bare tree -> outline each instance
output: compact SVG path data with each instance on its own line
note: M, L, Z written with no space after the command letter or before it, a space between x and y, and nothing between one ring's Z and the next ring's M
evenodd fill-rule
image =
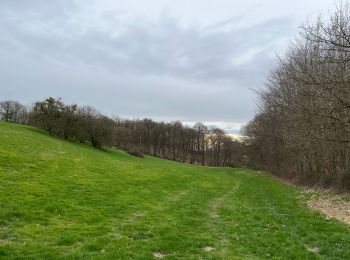
M315 24L308 24L302 28L301 37L292 44L288 52L280 60L278 67L271 74L266 89L260 93L261 104L259 114L243 129L243 134L247 136L246 145L250 157L249 161L257 167L269 170L276 174L291 176L304 183L316 183L326 186L335 185L345 188L350 188L350 100L350 14L348 4L341 3L329 19L319 18Z
M4 101L0 101L0 119L7 122L18 123L23 124L27 123L27 110L25 106L20 103L16 101L8 100Z

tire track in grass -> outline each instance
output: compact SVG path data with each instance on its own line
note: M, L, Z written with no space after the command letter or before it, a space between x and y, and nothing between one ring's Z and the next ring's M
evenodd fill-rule
M114 223L113 233L119 233L121 239L125 239L131 243L136 243L132 247L137 246L138 241L130 242L134 240L133 236L139 234L144 243L148 244L148 247L154 247L161 246L157 250L168 257L185 257L189 255L194 254L199 257L205 256L206 254L203 249L207 243L205 242L211 234L208 228L203 228L203 224L208 222L208 214L206 205L212 201L212 207L219 209L225 201L226 197L230 195L239 185L236 177L232 186L225 186L226 182L222 182L222 177L232 179L232 177L225 174L225 176L217 176L218 183L209 185L205 177L199 179L184 189L184 187L172 191L167 194L165 198L160 201L150 204L141 211L136 211L118 223ZM167 235L171 237L181 230L183 230L177 235L187 237L191 238L174 247L167 245L167 250L163 251L162 244L166 245L159 239L159 235L168 229L167 225L173 225L178 231L172 234ZM218 185L224 188L224 191L229 189L229 194L220 195L223 190L217 188ZM196 185L198 189L188 189ZM197 215L197 218L192 217L193 214ZM214 202L211 197L217 198ZM147 226L147 230L141 227ZM187 224L192 221L192 225ZM196 239L192 242L191 243L191 239Z
M185 200L191 201L193 198L187 189L179 189L167 194L164 200L149 204L148 206L142 210L136 210L135 212L131 213L123 220L112 224L112 228L110 234L119 240L123 240L131 247L137 247L138 240L143 240L143 244L147 244L151 247L158 248L153 252L143 252L147 255L154 254L161 252L163 257L175 256L177 252L175 247L173 251L167 251L163 252L161 247L156 246L161 241L157 241L159 238L158 234L162 231L161 223L172 222L176 222L178 221L177 217L172 215L172 209L181 208ZM155 221L157 218L159 222Z
M209 253L213 251L219 256L223 258L223 259L228 256L228 245L231 241L227 238L226 233L223 229L229 224L225 222L220 215L219 209L225 205L226 207L230 204L227 201L229 197L236 193L240 186L241 182L238 178L234 178L234 186L222 195L212 200L209 204L207 210L209 218L207 222L207 227L214 236L215 234L215 245L209 245L203 249L203 251ZM211 251L206 249L211 248Z

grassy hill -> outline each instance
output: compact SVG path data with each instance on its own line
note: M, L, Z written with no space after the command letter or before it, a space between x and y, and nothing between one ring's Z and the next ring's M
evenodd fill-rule
M4 123L0 123L0 258L33 259L58 259L62 258L101 259L152 259L156 258L173 259L250 259L271 258L308 259L350 259L350 228L344 224L311 211L305 206L305 197L298 189L284 185L267 176L243 169L214 168L198 167L150 157L137 158L115 150L96 150L89 146L64 141L32 128Z

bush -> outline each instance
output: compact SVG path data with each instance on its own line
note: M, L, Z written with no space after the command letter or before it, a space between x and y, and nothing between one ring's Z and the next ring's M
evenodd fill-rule
M130 155L135 156L140 158L144 158L144 153L141 149L135 148L130 148L132 149L127 149L126 153L127 152Z

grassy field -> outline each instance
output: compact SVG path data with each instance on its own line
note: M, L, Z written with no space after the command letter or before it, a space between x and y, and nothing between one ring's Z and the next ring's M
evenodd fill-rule
M350 227L335 220L327 218L307 208L305 195L297 189L280 183L265 175L242 169L214 168L198 167L150 157L136 158L115 150L96 150L89 146L66 142L29 127L0 123L0 258L9 259L153 259L157 258L172 259L254 259L269 258L292 259L350 259Z

